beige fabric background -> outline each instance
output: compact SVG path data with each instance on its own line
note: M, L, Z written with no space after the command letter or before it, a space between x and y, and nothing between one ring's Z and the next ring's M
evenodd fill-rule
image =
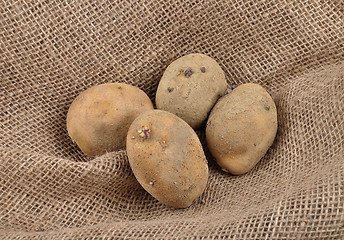
M163 1L7 1L0 2L0 239L147 239L342 239L344 234L344 126L343 121L344 99L344 2L340 0L295 0ZM274 144L259 164L245 176L232 176L221 171L205 148L210 168L210 177L207 189L200 199L187 209L177 210L160 204L140 187L130 170L125 151L113 152L92 160L87 159L67 136L65 119L69 105L80 92L94 85L107 82L124 82L140 87L154 100L156 88L165 68L178 57L191 52L207 54L217 60L226 73L229 85L250 82L260 83L272 94L278 109L279 130ZM198 132L204 144L204 129Z

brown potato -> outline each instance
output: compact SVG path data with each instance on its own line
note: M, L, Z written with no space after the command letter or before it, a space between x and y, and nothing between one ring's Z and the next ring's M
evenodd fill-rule
M202 194L206 186L208 178L208 165L200 142L194 130L184 121L173 114L160 110L152 110L144 113L134 120L128 131L127 142L127 152L130 165L138 181L147 192L164 204L177 208L185 208L191 205L193 201Z
M272 144L277 131L277 114L276 107L273 100L264 88L257 84L248 83L241 85L228 94L221 98L216 104L211 112L207 123L206 132L206 139L210 151L215 158L217 162L225 171L235 175L244 174L254 167L265 154L268 149Z
M67 129L69 134L72 139L88 157L94 157L109 152L125 148L126 138L128 129L133 120L142 112L153 109L153 105L148 96L138 88L124 83L109 83L92 87L81 93L72 103L67 114Z
M156 99L156 104L158 109L161 109L175 114L184 120L192 127L197 129L205 122L209 112L220 96L223 96L227 88L227 84L224 73L219 64L212 58L202 54L189 54L176 60L169 65L165 71L161 79L157 90Z

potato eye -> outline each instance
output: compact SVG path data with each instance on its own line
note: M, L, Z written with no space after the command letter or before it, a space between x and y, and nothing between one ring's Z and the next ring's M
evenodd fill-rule
M143 127L137 131L138 133L139 138L143 140L145 140L149 138L150 136L150 131L151 131L149 127L145 126L141 126Z

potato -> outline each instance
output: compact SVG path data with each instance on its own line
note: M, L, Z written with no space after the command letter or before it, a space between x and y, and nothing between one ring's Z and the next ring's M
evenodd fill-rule
M88 157L94 157L109 152L125 148L126 138L128 129L133 120L142 112L153 109L153 105L151 101L145 93L136 87L122 83L109 83L92 87L81 93L72 103L67 114L67 129L69 134L72 139Z
M161 79L157 90L156 99L156 104L158 109L165 110L177 115L188 123L192 127L195 129L199 128L206 120L211 109L219 97L223 96L227 88L227 84L224 72L216 61L210 57L202 54L189 54L176 60L169 65L165 71Z
M208 165L200 142L194 130L184 121L175 115L161 110L153 110L142 113L139 117L135 119L129 129L127 139L127 153L132 170L138 181L146 191L162 203L177 208L185 208L191 205L193 201L202 194L206 186L208 178Z
M221 98L216 104L210 114L206 128L206 136L207 144L211 153L215 157L217 162L225 171L235 175L244 174L254 167L265 154L273 142L277 131L277 114L276 107L273 100L264 88L257 84L248 83L241 85L228 94Z

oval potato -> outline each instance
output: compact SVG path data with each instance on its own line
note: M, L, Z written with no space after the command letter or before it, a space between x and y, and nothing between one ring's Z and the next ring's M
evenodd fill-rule
M208 178L208 165L200 142L194 130L184 121L178 117L165 111L157 110L153 110L145 112L135 119L129 129L127 139L127 152L130 165L136 178L145 190L162 203L177 208L185 208L191 205L193 201L202 194L206 186Z
M124 83L108 83L92 87L81 93L72 103L67 114L67 129L69 134L72 139L88 157L94 157L109 152L125 148L126 138L128 129L133 120L140 114L145 111L153 109L153 104L147 95L138 88Z
M192 127L195 129L199 128L206 120L211 109L218 99L220 97L224 95L227 85L224 72L216 61L210 57L202 54L189 54L176 60L169 65L165 71L159 83L156 96L156 104L158 109L165 110L177 115L188 123Z
M277 111L273 100L264 88L257 84L248 83L241 85L228 94L221 98L216 104L211 112L207 123L206 132L206 140L210 151L224 171L237 175L244 174L254 167L265 154L273 142L277 131Z

